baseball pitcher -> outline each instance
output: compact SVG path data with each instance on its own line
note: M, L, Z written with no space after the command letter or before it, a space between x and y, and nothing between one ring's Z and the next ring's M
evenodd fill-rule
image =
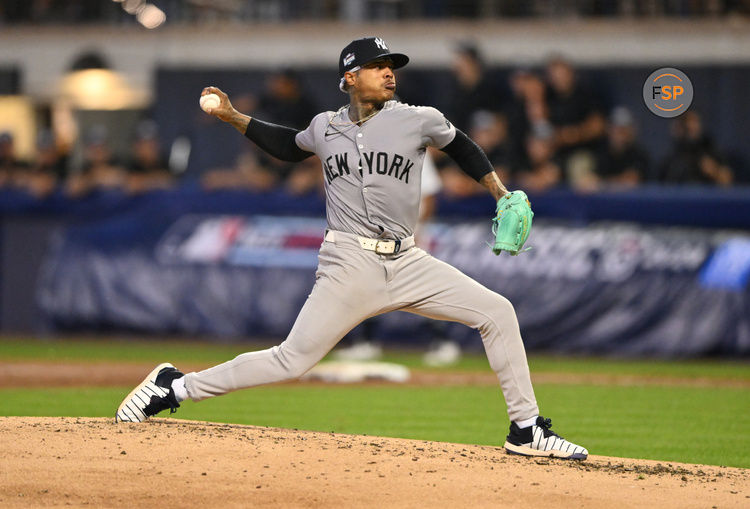
M165 409L176 410L185 399L197 401L254 386L298 378L320 361L348 331L369 317L398 309L435 319L459 322L479 330L491 369L497 374L512 425L504 446L509 453L585 460L588 450L561 438L551 430L551 420L540 416L530 378L529 370L514 308L508 300L415 246L413 236L419 213L421 169L427 146L445 151L466 173L484 185L497 201L494 252L519 253L527 237L533 215L524 192L507 192L482 150L434 108L408 105L393 100L397 82L393 71L409 63L406 55L390 51L383 38L369 37L352 41L342 50L339 61L340 90L349 96L349 104L336 111L320 112L303 132L252 118L235 110L226 94L216 87L206 87L201 95L216 94L221 100L208 113L230 124L272 156L287 161L300 161L315 154L320 158L325 179L327 227L320 251L315 284L286 340L271 349L241 354L232 360L200 372L183 374L167 362L158 366L123 400L116 413L116 421L139 422Z

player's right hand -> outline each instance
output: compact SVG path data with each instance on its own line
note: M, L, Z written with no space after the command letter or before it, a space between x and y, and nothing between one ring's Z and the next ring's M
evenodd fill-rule
M233 117L234 109L226 93L225 93L217 87L209 86L203 89L200 96L204 96L210 94L216 94L220 99L220 105L207 113L224 121L228 121Z

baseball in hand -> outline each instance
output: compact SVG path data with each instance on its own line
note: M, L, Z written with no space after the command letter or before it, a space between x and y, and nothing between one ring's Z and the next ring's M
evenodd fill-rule
M213 109L219 107L221 102L220 97L216 94L211 93L200 97L199 102L200 106L204 111L208 112Z

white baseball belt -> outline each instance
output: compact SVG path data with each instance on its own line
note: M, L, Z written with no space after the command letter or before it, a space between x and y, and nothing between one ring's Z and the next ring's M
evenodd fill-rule
M356 238L361 248L365 250L373 251L378 254L396 254L400 252L402 248L407 249L414 245L414 240L413 235L402 240L375 239L351 234L343 234L344 236ZM325 240L331 242L335 242L337 235L342 236L342 232L337 232L332 230L328 230L325 236Z

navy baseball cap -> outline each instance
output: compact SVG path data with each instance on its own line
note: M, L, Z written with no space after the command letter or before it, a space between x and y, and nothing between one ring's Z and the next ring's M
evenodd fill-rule
M352 72L357 70L366 64L380 58L390 58L393 63L393 69L397 69L404 66L409 62L409 58L404 54L391 52L383 39L379 37L368 37L357 39L348 44L341 52L339 62L340 89L343 91L343 77L346 72Z

